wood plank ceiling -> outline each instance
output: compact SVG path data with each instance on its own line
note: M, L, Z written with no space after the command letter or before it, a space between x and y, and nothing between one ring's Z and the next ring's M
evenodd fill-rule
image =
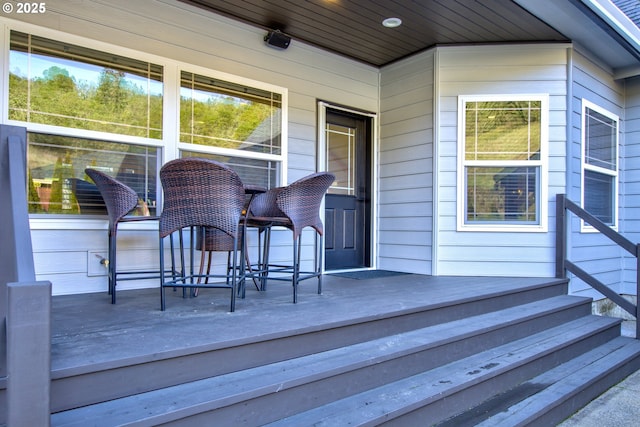
M545 41L552 42L569 40L558 31L552 28L510 0L179 0L202 8L264 29L279 30L292 37L292 43L303 42L379 67L437 45L447 44L503 43ZM403 24L396 28L387 28L382 25L383 19L392 17L400 18Z

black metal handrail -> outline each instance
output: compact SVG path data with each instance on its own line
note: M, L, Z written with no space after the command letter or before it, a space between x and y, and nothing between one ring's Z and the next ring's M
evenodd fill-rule
M640 339L640 324L638 320L640 313L639 304L635 305L618 294L596 278L567 259L567 240L568 232L567 209L593 227L636 258L636 298L640 292L640 278L638 274L640 263L640 245L632 242L569 199L567 199L565 194L557 194L556 199L556 278L566 278L566 270L572 273L636 318L636 339Z

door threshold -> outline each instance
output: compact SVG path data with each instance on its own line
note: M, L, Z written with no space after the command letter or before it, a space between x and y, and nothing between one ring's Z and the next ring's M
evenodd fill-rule
M324 273L327 274L336 274L343 273L358 272L363 271L376 270L376 268L372 267L360 267L362 268L343 269L329 270L325 270Z

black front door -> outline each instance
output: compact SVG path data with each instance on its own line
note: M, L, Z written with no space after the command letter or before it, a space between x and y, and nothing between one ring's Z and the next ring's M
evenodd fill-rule
M326 114L325 135L325 146L326 170L336 175L336 179L327 194L325 201L325 270L334 270L367 267L371 266L370 254L371 234L371 171L372 121L370 117L342 111L328 109Z

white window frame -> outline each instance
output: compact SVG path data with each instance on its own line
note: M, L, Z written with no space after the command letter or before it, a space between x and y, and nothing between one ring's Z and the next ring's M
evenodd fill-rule
M619 167L620 162L619 155L619 145L620 123L619 116L604 108L584 98L581 101L581 179L580 183L581 191L581 206L584 210L585 202L585 171L590 171L610 176L614 178L613 201L613 222L612 229L617 230L619 222ZM615 153L616 167L615 171L586 163L586 146L587 148L586 121L587 117L586 112L587 108L615 121L616 127L614 147ZM599 232L594 227L582 220L581 221L581 232L586 233Z
M37 26L32 24L0 18L0 55L4 60L0 69L0 123L26 127L28 132L36 132L64 136L84 138L157 147L162 164L179 157L180 150L196 151L240 157L277 161L281 162L281 168L278 185L287 182L288 156L288 89L259 81L194 65L91 39ZM156 139L104 132L48 125L37 123L8 120L9 67L10 35L11 30L18 31L89 48L154 63L163 66L163 124L162 139ZM281 154L277 155L239 151L214 147L201 147L190 144L179 143L180 85L180 74L182 70L210 76L235 83L254 87L279 93L282 97L281 124ZM30 218L31 229L83 229L95 228L95 224L104 221L85 219L79 222L77 217L51 217L37 215Z
M457 231L488 232L547 232L548 228L548 163L549 127L549 94L488 94L486 95L459 95L458 100L458 109L457 192ZM465 109L467 102L491 102L494 101L539 101L541 106L541 127L540 160L514 161L471 161L465 160ZM514 222L494 223L469 223L465 221L466 215L466 185L465 168L469 166L503 166L501 165L539 167L538 197L537 197L539 217L537 224L519 224Z

